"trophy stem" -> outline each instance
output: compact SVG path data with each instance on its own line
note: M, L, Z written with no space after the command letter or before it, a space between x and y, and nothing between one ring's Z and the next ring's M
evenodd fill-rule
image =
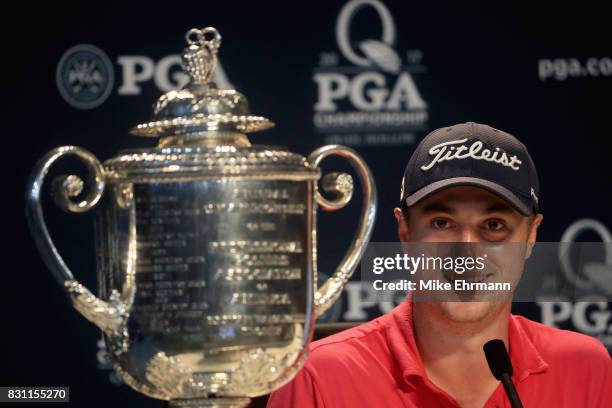
M250 404L250 398L236 397L238 398L220 398L198 399L177 399L168 401L168 408L244 408Z

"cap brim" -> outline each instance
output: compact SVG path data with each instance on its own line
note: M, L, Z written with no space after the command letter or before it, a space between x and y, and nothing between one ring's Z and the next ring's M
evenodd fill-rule
M499 196L505 200L523 215L529 216L534 214L534 209L530 200L522 198L508 189L496 183L483 179L471 177L456 177L438 181L424 187L405 198L405 202L409 207L414 205L433 194L447 188L455 186L472 186L481 187Z

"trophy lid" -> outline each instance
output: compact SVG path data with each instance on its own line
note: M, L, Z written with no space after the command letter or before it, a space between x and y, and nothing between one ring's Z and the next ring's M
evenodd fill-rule
M187 45L182 56L183 69L190 75L190 81L182 89L170 91L160 97L154 105L154 114L149 122L140 124L131 129L130 133L137 136L160 137L159 147L171 146L194 145L215 146L220 145L251 146L244 133L263 130L273 127L274 123L264 117L252 115L247 100L244 95L235 90L219 89L211 82L217 63L217 53L221 43L221 36L215 28L207 27L203 29L192 29L186 35Z

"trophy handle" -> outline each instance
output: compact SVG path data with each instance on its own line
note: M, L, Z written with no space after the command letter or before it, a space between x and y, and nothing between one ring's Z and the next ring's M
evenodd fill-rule
M44 219L40 197L44 181L50 167L59 159L65 156L76 156L88 166L88 183L90 190L82 200L73 201L82 192L84 181L76 175L62 175L53 180L53 195L56 204L65 211L80 213L88 211L98 203L103 194L105 186L103 167L94 155L83 149L73 146L62 146L50 151L38 161L28 181L26 199L26 216L31 233L34 238L36 245L46 265L51 271L54 277L66 292L73 305L82 315L108 334L115 332L120 325L125 314L125 308L119 298L119 294L115 291L111 294L109 303L98 298L76 280L57 250L50 236Z
M309 155L308 161L312 167L318 167L320 162L329 155L341 156L348 160L358 174L363 192L363 204L360 222L348 251L333 274L315 293L315 315L320 316L334 303L341 294L342 290L354 271L363 254L370 239L374 225L377 206L377 195L376 188L372 174L362 157L355 151L348 147L340 145L327 145L317 149ZM326 211L335 211L342 208L352 199L353 185L352 177L345 173L331 173L322 178L323 191L337 195L333 200L328 200L320 194L316 182L314 194L316 202ZM315 246L312 251L317 251ZM316 256L312 258L316 261Z

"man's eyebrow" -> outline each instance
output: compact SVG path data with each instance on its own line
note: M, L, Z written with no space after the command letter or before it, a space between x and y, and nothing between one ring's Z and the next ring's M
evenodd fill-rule
M430 203L425 206L422 211L424 213L429 213L440 212L444 213L453 214L457 211L453 208L448 206L441 203Z
M514 213L515 211L512 207L504 203L498 203L492 205L488 207L483 211L486 213L499 213L497 212L506 213Z

